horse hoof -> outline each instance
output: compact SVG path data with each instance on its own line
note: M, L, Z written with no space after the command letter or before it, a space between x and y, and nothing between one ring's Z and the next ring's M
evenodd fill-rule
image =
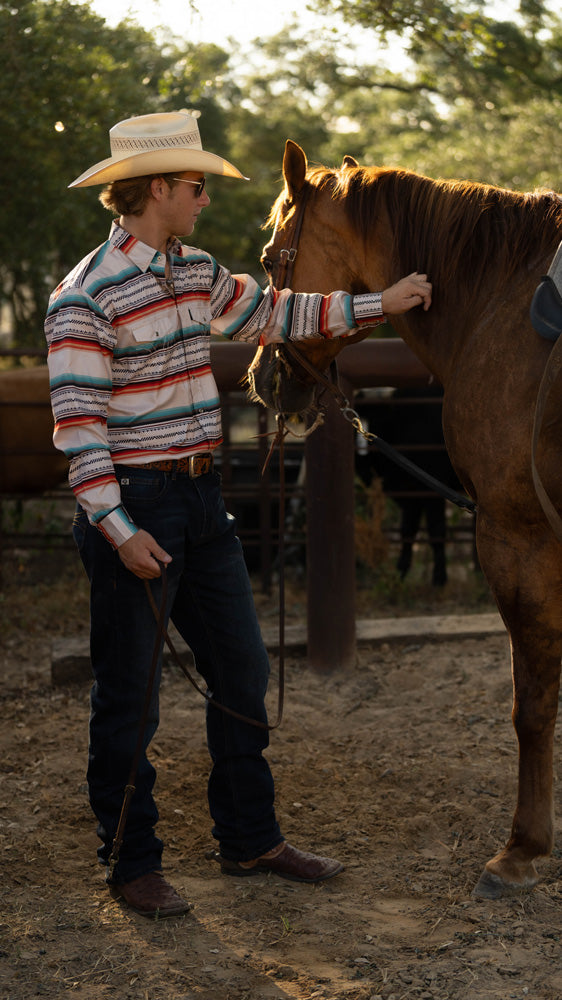
M477 884L474 888L471 895L475 898L490 899L496 899L501 898L504 894L504 884L502 878L484 870Z
M506 882L501 878L485 869L471 894L473 898L493 900L516 895L529 891L536 882L530 880L525 883L510 883Z

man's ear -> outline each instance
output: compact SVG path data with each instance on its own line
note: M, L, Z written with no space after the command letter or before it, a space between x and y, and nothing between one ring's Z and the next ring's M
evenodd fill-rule
M170 190L166 182L162 176L157 176L152 179L150 186L150 190L152 197L159 202L166 194Z

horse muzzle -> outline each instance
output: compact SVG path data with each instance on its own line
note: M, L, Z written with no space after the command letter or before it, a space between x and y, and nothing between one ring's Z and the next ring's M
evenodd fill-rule
M277 412L287 414L304 414L310 410L314 396L314 381L307 371L288 355L282 344L270 344L259 348L247 372L248 391L251 399Z

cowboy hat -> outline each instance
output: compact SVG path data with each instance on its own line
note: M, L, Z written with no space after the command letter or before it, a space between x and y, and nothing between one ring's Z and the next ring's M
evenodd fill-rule
M187 171L204 171L248 180L236 167L218 155L203 150L197 120L200 112L183 110L178 112L158 113L130 118L117 123L109 131L111 156L93 165L70 184L69 188L106 184L118 180L153 174Z

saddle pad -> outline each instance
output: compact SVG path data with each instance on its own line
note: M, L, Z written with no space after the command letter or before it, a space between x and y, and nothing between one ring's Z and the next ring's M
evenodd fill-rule
M562 332L562 241L558 247L547 275L543 277L534 294L530 309L530 316L533 327L544 338L555 342Z

